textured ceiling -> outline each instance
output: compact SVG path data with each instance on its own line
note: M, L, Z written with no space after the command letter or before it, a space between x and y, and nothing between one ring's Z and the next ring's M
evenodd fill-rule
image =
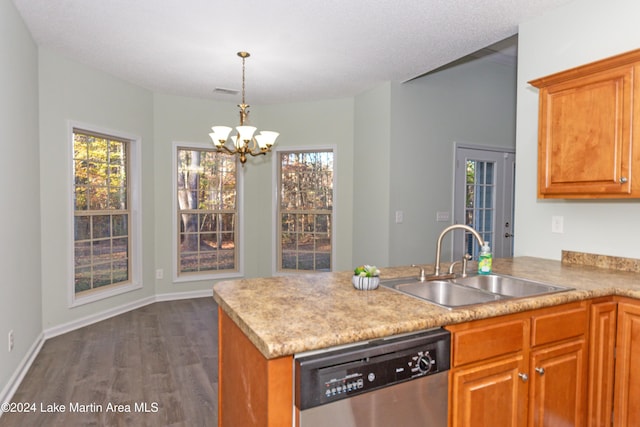
M246 64L246 92L248 104L263 104L303 101L352 96L386 81L406 81L429 72L515 34L518 24L571 0L242 0L13 0L38 45L151 90L184 96L236 101L240 96L214 92L215 88L237 90L241 89L241 60L235 54L242 49L252 53Z

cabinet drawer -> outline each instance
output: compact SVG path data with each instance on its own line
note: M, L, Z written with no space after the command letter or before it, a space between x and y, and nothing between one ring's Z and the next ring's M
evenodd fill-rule
M536 315L532 316L531 338L531 346L533 347L550 343L586 334L588 327L588 317L587 308L583 306L561 312L542 315Z
M453 334L453 366L458 366L507 354L521 351L524 347L526 321L522 319L506 321L498 323L491 324L457 332Z

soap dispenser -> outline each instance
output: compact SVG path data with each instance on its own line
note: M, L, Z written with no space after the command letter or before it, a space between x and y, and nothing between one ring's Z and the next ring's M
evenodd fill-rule
M478 274L482 275L486 275L491 274L492 270L492 254L488 242L484 242L484 244L481 248L479 255L478 264Z

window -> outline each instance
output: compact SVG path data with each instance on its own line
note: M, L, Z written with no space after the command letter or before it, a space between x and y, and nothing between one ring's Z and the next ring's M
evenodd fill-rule
M281 272L314 271L330 271L332 267L332 243L334 182L334 150L323 150L321 151L278 151L278 194L277 237L278 251L277 270Z
M79 129L73 127L73 164L74 186L73 193L74 215L74 291L75 295L87 293L100 288L108 288L130 283L132 279L132 250L130 196L130 147L133 141Z
M238 178L236 157L218 153L213 148L176 146L176 207L178 276L225 274L239 271L238 250L239 221L238 216Z

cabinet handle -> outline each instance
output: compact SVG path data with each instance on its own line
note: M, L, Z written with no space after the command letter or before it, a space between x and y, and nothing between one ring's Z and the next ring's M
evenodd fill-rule
M527 382L528 380L528 375L525 373L519 373L518 375L521 379L523 382Z
M541 367L537 367L536 366L535 371L539 373L540 377L541 376L545 374L545 369Z
M620 179L620 183L622 183L623 184L628 182L628 178L624 177L621 177Z

